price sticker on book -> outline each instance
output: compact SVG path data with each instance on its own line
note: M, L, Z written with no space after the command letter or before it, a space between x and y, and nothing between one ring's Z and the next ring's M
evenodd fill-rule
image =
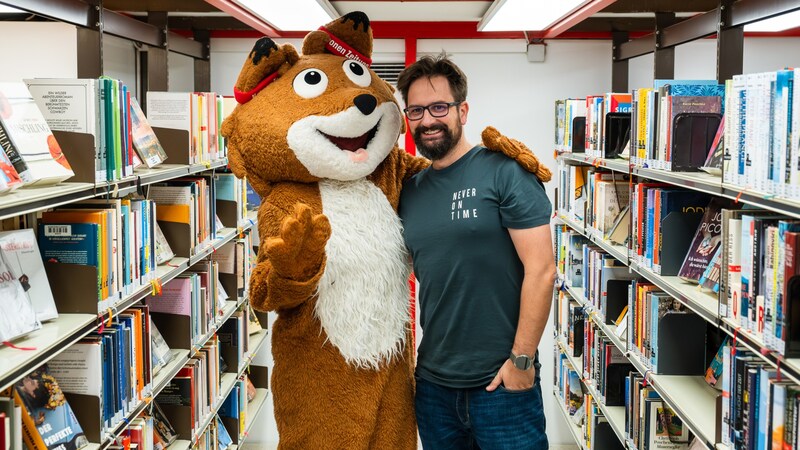
M67 237L72 236L72 225L44 225L44 233L46 237Z

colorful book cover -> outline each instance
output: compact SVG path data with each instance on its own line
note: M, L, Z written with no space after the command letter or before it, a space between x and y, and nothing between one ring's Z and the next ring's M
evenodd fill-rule
M606 113L631 112L631 107L632 97L630 93L607 93L605 96Z
M7 154L0 148L0 188L1 186L0 192L7 192L12 191L23 185L23 183Z
M725 150L724 144L725 120L725 116L722 116L720 124L710 147L706 160L701 169L706 172L715 175L720 176L722 175L723 161Z
M59 224L51 223L39 223L39 247L44 261L69 264L87 265L99 267L100 261L100 226L95 223L63 223Z
M38 320L43 321L57 318L58 314L34 233L33 229L24 229L4 232L0 233L0 252L5 259L7 269L12 277L18 280L35 311Z
M0 137L0 143L23 181L27 184L53 184L67 179L74 175L70 165L62 151L51 130L25 84L21 82L14 83L0 83L0 125L5 136Z
M709 365L705 374L705 379L708 384L718 390L722 390L722 385L719 381L723 375L723 353L727 348L729 351L729 338L726 336L719 348L714 358Z
M711 292L716 293L719 291L719 283L721 270L722 248L720 244L715 252L709 264L698 281L700 286L704 289Z
M720 84L715 80L686 80L664 79L656 79L654 82L654 89L658 89L663 86L666 88L666 95L672 95L707 96L724 96L724 85Z
M225 450L229 448L233 443L232 439L230 435L219 417L217 415L216 419L217 437L217 450Z
M678 276L687 281L698 283L700 278L710 263L721 241L721 210L723 206L722 200L714 198L706 208L701 221L694 236L680 270ZM726 208L730 208L727 204Z
M40 442L49 450L76 450L88 446L88 441L61 389L45 364L27 375L14 386L15 398L19 399L24 411L23 421L26 432L34 442Z
M150 168L154 167L163 162L167 159L167 155L141 109L135 97L130 97L130 103L132 127L131 132L134 147L144 163Z

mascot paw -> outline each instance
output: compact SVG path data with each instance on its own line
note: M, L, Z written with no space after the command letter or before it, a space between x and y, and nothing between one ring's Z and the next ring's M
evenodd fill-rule
M285 278L297 281L303 281L311 278L317 274L324 263L325 247L331 233L330 223L323 214L313 215L310 207L301 203L294 205L294 212L285 218L281 226L280 236L268 239L266 245L266 252L273 269L280 275Z
M500 152L515 160L524 168L528 171L535 174L543 183L551 180L552 174L550 170L542 164L534 154L520 141L506 137L493 127L486 127L482 133L482 141L484 146L491 150Z
M270 270L270 265L265 262L261 262L256 264L251 273L249 293L249 300L254 309L258 311L267 311L268 309L267 301L268 295L268 277Z

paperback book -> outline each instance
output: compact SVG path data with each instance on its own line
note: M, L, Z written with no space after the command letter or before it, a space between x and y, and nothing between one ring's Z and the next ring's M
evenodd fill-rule
M68 161L51 130L25 84L21 82L15 83L0 83L0 145L25 184L53 184L71 178L74 174Z
M721 211L723 207L729 208L726 201L724 205L722 200L714 198L706 208L700 223L678 274L679 277L689 282L698 283L701 277L711 263L714 256L721 241Z
M57 318L58 314L52 292L47 277L34 233L33 229L24 229L4 232L0 232L0 253L4 257L10 276L18 280L29 302L33 306L38 321L45 321Z
M23 435L26 445L29 449L72 450L80 449L88 445L88 441L70 406L57 382L45 364L27 375L14 386L15 399L22 406L23 414Z
M149 124L135 97L131 97L130 101L132 125L131 132L134 147L142 161L150 168L154 167L163 162L167 159L167 155L160 143L155 133Z

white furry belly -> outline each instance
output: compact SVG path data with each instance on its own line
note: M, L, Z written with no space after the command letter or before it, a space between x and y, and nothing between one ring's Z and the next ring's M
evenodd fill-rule
M323 181L319 182L323 212L329 219L332 231L326 247L326 268L319 285L316 313L330 341L340 352L348 363L360 368L375 369L401 352L405 344L406 330L410 318L408 277L410 270L399 218L381 190L370 181L364 179L349 182Z

